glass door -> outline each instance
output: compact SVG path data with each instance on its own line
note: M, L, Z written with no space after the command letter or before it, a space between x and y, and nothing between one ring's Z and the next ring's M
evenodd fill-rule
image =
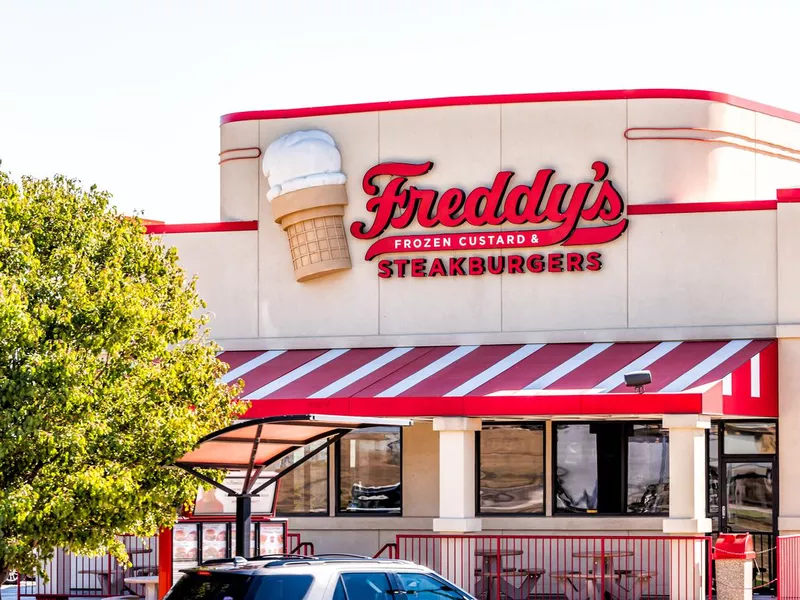
M723 460L723 470L725 499L721 510L721 531L732 532L770 533L774 531L775 512L773 503L774 495L774 480L775 470L774 459L765 460L761 456L759 460L747 460L731 459Z
M769 594L774 591L771 583L775 577L776 558L775 553L775 533L777 529L777 463L778 459L776 422L772 421L728 421L713 423L709 433L708 460L708 493L709 515L712 519L715 532L751 533L756 557L754 568L754 593Z

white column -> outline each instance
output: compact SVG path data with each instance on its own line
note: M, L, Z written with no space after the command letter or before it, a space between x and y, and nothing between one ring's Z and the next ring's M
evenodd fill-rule
M476 516L475 498L476 494L475 481L476 458L475 433L481 429L481 419L455 417L434 418L433 429L439 432L439 457L440 463L439 486L439 518L433 520L433 529L438 532L459 533L481 531L481 521Z
M663 426L669 430L669 445L670 505L669 518L663 521L663 532L679 536L698 536L711 531L711 520L706 517L706 454L705 433L710 427L710 418L700 415L664 415ZM675 540L670 545L670 597L684 599L688 591L693 598L703 598L707 580L702 576L708 564L708 556L703 553L703 543L690 540Z
M481 531L481 520L476 517L475 499L476 495L476 457L475 432L481 429L481 419L454 417L434 418L433 429L439 432L439 517L433 520L433 530L439 533L461 534ZM470 593L475 593L475 579L473 572L478 566L474 554L475 544L462 537L441 538L435 551L439 552L440 573Z

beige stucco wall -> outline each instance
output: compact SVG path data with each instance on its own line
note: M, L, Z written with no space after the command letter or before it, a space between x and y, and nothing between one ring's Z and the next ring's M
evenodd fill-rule
M206 311L209 315L209 325L214 336L218 336L223 332L228 336L250 338L257 336L258 284L258 266L257 257L259 240L257 231L168 234L161 236L164 243L177 249L181 264L189 277L197 276L197 291L208 305Z
M613 243L579 251L600 250L604 259L600 272L379 279L376 263L362 260L371 242L349 238L353 269L301 284L294 280L285 232L274 222L266 195L269 185L256 159L227 161L221 165L221 215L224 220L259 220L257 251L246 256L221 233L199 249L181 248L182 259L206 271L202 279L216 279L218 273L202 257L213 254L237 274L225 273L230 278L248 277L234 292L214 292L207 298L217 316L212 333L229 349L328 346L469 343L770 336L776 323L797 322L799 310L790 300L794 284L783 286L779 303L778 276L791 278L788 264L777 265L777 231L794 225L777 225L776 211L632 216L627 233ZM247 148L265 149L272 141L289 132L317 127L331 134L341 152L349 201L344 224L370 219L360 181L367 169L383 161L434 161L434 169L415 183L442 191L455 185L468 190L491 183L498 170L509 169L517 173L512 183L529 183L538 169L556 168L554 181L576 183L589 179L594 159L609 163L611 178L629 206L653 203L774 199L776 188L800 184L800 164L719 145L686 141L625 140L624 132L630 128L678 127L717 130L786 145L800 145L800 124L716 102L673 99L645 99L447 107L229 123L221 126L221 149L225 158L253 155ZM455 254L422 252L404 257L446 257ZM440 232L412 225L402 233ZM253 302L258 314L253 327ZM722 136L747 146L754 144Z

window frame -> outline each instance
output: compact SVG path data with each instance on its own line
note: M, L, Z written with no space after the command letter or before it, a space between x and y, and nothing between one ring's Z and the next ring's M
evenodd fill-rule
M347 512L341 509L341 495L342 491L341 486L341 445L344 440L344 437L336 441L335 445L335 461L334 465L335 471L335 499L334 516L339 517L354 518L375 517L379 518L404 517L404 452L403 448L404 444L404 427L396 427L399 433L400 453L400 479L401 499L399 512L379 511L373 511L366 513ZM363 430L355 430L356 433Z
M637 519L646 518L664 518L668 517L668 512L650 513L633 513L627 512L628 504L628 460L629 456L628 445L628 433L626 429L622 447L620 468L622 473L621 484L622 512L614 513L563 512L559 511L555 480L558 470L558 452L557 448L558 434L558 425L580 425L607 424L611 423L618 424L624 427L638 425L656 425L660 428L664 429L662 421L652 419L644 420L556 420L552 421L551 450L551 477L553 481L551 494L552 510L552 516L559 518L581 518L624 517Z
M538 518L547 516L547 500L549 489L547 473L547 450L548 438L546 421L528 420L519 422L499 421L483 421L481 430L476 431L475 444L475 502L476 516L487 518L520 517ZM528 512L482 512L480 501L480 482L481 462L480 437L483 426L504 426L513 427L523 425L536 425L542 427L543 483L543 504L542 511L534 513Z
M330 446L322 451L326 455L325 484L325 510L320 512L295 512L279 511L278 507L280 500L281 483L279 481L277 491L278 497L275 504L276 511L275 514L276 517L330 517L330 511L331 496L330 487L330 471L332 454ZM300 467L310 464L311 460Z

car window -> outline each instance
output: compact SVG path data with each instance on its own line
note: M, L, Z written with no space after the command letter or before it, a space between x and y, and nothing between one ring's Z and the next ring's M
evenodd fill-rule
M312 585L314 579L312 575L274 574L256 578L258 581L258 586L254 596L255 600L301 600L305 597Z
M415 573L396 573L402 588L412 600L439 600L443 599L464 600L464 595L454 588L448 585L443 581L425 574Z
M253 578L249 576L220 573L203 572L205 573L187 573L178 580L165 599L174 600L243 600L249 589Z
M390 600L392 597L390 581L385 573L378 573L361 572L357 573L342 573L341 578L344 585L344 590L346 594L347 600Z
M333 600L347 600L347 596L345 592L344 584L340 576L337 580L337 584L333 596Z

